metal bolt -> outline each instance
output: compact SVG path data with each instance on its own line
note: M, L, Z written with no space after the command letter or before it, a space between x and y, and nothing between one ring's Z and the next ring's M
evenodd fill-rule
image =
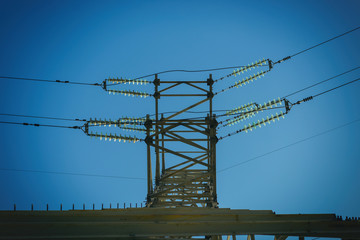
M74 210L74 203L72 206L72 210Z
M31 204L31 211L33 211L33 204Z
M60 211L62 211L62 204L60 204Z

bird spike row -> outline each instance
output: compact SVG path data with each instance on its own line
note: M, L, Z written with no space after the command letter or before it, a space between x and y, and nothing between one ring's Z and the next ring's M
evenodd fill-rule
M270 118L268 115L265 120L264 118L260 121L259 119L257 122L253 122L252 124L245 125L243 129L241 129L241 131L245 131L247 133L248 131L252 131L254 128L255 130L258 125L261 129L261 125L266 126L266 123L270 124L272 120L274 123L276 119L277 120L279 121L281 117L284 118L286 117L284 115L287 113L283 113L281 110L280 114L276 113L274 117L273 113Z
M238 89L239 85L241 88L242 86L254 81L255 80L257 80L257 78L265 77L263 76L268 72L270 71L268 70L266 71L257 72L256 74L248 76L244 78L240 81L236 82L233 86L233 87L237 87Z
M128 90L108 90L106 91L110 94L116 95L114 94L122 94L126 96L130 96L143 97L145 98L151 96L151 94L145 92L141 92Z
M236 124L242 121L254 116L260 112L269 108L271 108L275 107L279 104L280 105L282 105L282 101L279 97L276 99L274 99L270 101L266 102L262 105L260 104L253 107L253 105L249 104L245 105L241 111L240 116L237 116L232 119L228 119L226 124L223 126L227 126ZM233 111L239 108L235 108Z
M115 84L124 84L143 85L143 84L145 85L150 83L152 82L145 80L147 79L134 79L118 78L114 78L108 77L110 78L106 79L107 82Z
M125 136L114 134L109 134L95 133L91 132L88 134L87 135L91 137L95 137L100 138L101 141L104 138L105 141L109 140L109 141L113 140L114 142L118 141L119 142L123 141L124 142L132 142L134 143L140 141L137 137Z
M241 67L240 69L237 69L233 71L232 75L234 75L234 76L242 74L248 71L248 70L255 69L255 67L259 67L266 63L266 61L269 61L264 59L262 60L256 61L250 65L249 63L248 66Z
M89 126L107 126L111 127L112 125L116 126L127 125L133 125L135 126L144 123L146 119L144 118L138 118L124 117L114 121L110 120L112 119L106 120L107 119L101 120L102 119L97 120L96 117L94 120L90 118L90 119L88 122Z

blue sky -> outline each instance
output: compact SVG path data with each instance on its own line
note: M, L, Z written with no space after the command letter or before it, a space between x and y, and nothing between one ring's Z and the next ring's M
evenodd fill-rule
M95 83L112 76L133 78L168 69L203 69L247 64L259 59L268 58L275 61L359 26L359 1L255 1L4 1L0 1L0 75ZM350 125L327 133L222 172L218 174L218 200L221 207L236 209L260 209L273 210L279 213L334 213L345 216L360 216L360 163L359 158L360 124L356 122ZM39 128L0 124L0 168L92 174L146 178L146 147L144 143L129 144L106 142L90 138L78 130L50 128ZM355 83L293 108L286 118L270 126L222 140L217 145L217 163L220 170L347 123L359 119L360 84ZM33 202L35 209L45 209L48 202L50 209L58 209L61 202L66 210L73 204L79 207L92 204L142 203L146 196L146 180L137 180L8 171L0 170L0 210L11 209L15 202L19 209L28 210ZM0 99L1 113L73 118L118 118L124 116L141 116L154 113L154 100L109 95L99 87L28 82L0 79ZM295 57L277 66L262 79L243 88L235 89L214 98L214 109L230 109L251 101L264 102L290 93L358 66L360 62L360 30ZM294 102L359 77L359 70L346 75L288 98ZM172 73L159 76L164 80L207 79L208 73ZM61 122L0 116L1 121L66 124ZM219 90L240 79L230 78L214 87ZM166 111L174 108L173 104L162 100L161 110ZM238 129L240 126L219 130L219 136ZM219 77L233 70L213 72L214 77ZM152 85L142 89L152 93Z

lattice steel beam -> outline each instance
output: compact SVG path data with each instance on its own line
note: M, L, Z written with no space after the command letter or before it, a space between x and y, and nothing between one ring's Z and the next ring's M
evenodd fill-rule
M316 237L324 237L350 239L360 239L360 220L342 221L333 214L276 214L271 211L232 210L228 209L202 208L133 208L135 209L98 210L92 211L88 210L62 211L0 211L0 239L118 239L140 239L145 237L168 236L173 237L190 236L249 235L250 240L252 235L274 235L276 239L283 239L287 236Z

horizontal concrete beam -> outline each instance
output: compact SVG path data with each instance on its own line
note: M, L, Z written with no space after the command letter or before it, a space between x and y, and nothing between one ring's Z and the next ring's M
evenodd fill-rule
M276 214L271 211L234 210L226 209L186 208L167 209L153 208L137 208L131 209L88 210L62 211L0 211L0 239L114 239L119 238L128 239L141 238L153 236L187 236L244 235L250 234L259 235L309 236L316 237L330 237L352 239L360 239L360 221L339 221L334 214Z

